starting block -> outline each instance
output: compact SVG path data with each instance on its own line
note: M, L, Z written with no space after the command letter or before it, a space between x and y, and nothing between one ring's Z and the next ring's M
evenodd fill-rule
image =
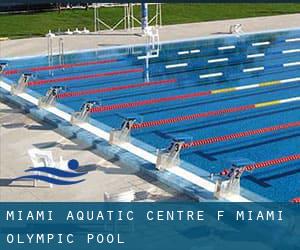
M87 102L83 104L80 110L80 112L76 112L72 115L71 119L71 123L74 124L82 123L84 122L88 122L90 113L93 106L98 105L100 105L101 104L97 101L87 101Z
M227 179L218 179L216 182L214 196L219 199L228 197L236 195L240 195L240 179L244 171L243 167L247 165L249 165L255 163L245 158L242 158L231 161L231 167L229 170L225 170L223 171L223 175Z
M8 63L4 62L0 62L0 74L2 74L6 67L7 67Z
M53 106L55 103L56 98L59 93L60 92L66 89L62 86L53 86L47 91L46 95L40 98L38 102L38 106L41 108L45 108L51 106Z
M32 76L32 74L30 73L23 73L20 77L17 84L12 85L11 92L12 95L16 95L24 92L24 91L28 85L28 83L30 79Z
M180 152L184 143L186 143L192 140L192 137L183 135L179 136L177 136L172 140L171 144L167 149L163 149L158 152L156 164L156 168L157 170L166 169L172 167L181 165L180 164Z
M134 123L138 123L142 122L142 118L140 115L134 114L130 114L126 116L122 124L120 129L113 129L110 133L109 143L112 144L118 144L123 143L130 142L130 140L131 130Z
M229 32L231 34L235 34L239 35L243 33L242 24L233 24L235 25L230 25Z
M243 174L240 172L235 173L236 168L233 172L232 176L227 180L218 179L216 182L214 196L219 199L221 198L225 198L234 195L240 195L240 176Z

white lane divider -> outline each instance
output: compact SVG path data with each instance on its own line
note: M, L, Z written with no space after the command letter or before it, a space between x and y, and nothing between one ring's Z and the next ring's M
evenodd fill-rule
M189 51L180 51L176 54L181 55L189 54Z
M243 69L244 74L245 73L250 72L260 71L264 70L264 67L255 67L253 68L249 68Z
M283 64L283 67L287 67L296 66L300 65L300 61L296 62L287 63Z
M191 55L192 54L196 53L200 53L200 49L196 49L194 50L190 50Z
M149 59L153 58L157 58L160 56L157 54L152 54L154 55L150 54L152 55L148 55L138 56L137 58L138 60L147 59L148 58Z
M282 83L286 83L300 81L300 77L296 77L298 78L293 78L281 80L280 82Z
M218 47L218 50L226 50L233 49L237 48L233 45L229 46Z
M300 77L296 77L298 78L292 78L280 80L276 80L265 82L257 83L248 85L244 85L236 87L231 87L220 89L212 90L211 92L212 94L227 93L235 91L250 89L256 88L269 86L273 86L279 84L283 84L300 81Z
M287 103L291 102L300 101L300 97L296 97L292 98L284 99L280 100L281 105L283 103Z
M188 65L188 63L181 63L179 64L174 64L166 65L165 68L168 69L182 67L187 67Z
M218 77L223 75L223 73L221 72L217 72L219 73L215 73L207 74L200 75L198 76L202 79L203 78Z
M195 49L193 50L192 50L188 51L190 50L182 51L177 52L178 55L182 55L191 54L200 53L200 49Z
M300 38L294 38L290 39L286 39L285 42L299 42L300 40Z
M252 43L252 46L255 46L253 47L258 46L263 46L268 45L271 43L268 41L264 41L266 42L262 42Z
M229 60L228 58L221 58L217 59L214 59L208 60L208 63L212 63L225 62Z
M263 53L256 53L258 54L253 54L247 55L247 58L254 58L263 57L266 55Z
M283 49L282 54L284 54L296 53L300 52L300 49L293 49L291 50L284 50Z

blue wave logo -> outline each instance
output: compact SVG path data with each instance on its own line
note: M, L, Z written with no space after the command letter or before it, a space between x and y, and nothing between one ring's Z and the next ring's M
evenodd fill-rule
M25 179L30 179L43 181L51 184L60 185L72 185L80 183L84 181L85 181L85 179L75 180L68 180L70 179L83 176L84 175L88 173L84 172L86 173L79 173L74 171L79 168L79 164L77 160L73 159L68 162L68 168L72 171L67 171L56 168L50 167L40 167L32 168L25 170L26 173L37 172L50 175L54 177L47 176L34 174L21 176L14 179L12 181L24 180ZM55 178L56 177L58 177L61 179Z

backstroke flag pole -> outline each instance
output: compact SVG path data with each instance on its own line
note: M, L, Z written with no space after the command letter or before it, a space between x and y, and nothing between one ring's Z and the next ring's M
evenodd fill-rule
M142 27L142 31L145 31L147 29L148 25L148 3L141 3L141 13Z

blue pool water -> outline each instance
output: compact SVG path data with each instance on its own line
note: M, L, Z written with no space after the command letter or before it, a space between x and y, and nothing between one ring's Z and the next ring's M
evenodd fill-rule
M147 46L124 47L98 51L78 52L65 55L65 65L82 63L84 64L52 70L35 70L48 65L48 57L37 57L8 59L7 71L18 69L16 73L4 75L15 82L23 71L33 71L34 75L31 82L47 81L28 87L42 96L52 86L65 86L69 92L134 85L149 81L175 80L171 83L119 89L98 93L58 99L57 102L66 106L70 112L78 111L84 102L96 99L104 106L155 99L243 86L281 80L299 78L298 80L285 83L202 96L191 98L179 98L175 100L116 109L91 114L92 118L112 128L119 128L125 115L132 113L140 115L144 122L236 107L291 98L300 96L300 30L290 30L234 36L223 36L204 39L166 43L161 45L159 57L150 59L148 68L144 59L137 58L146 54ZM207 117L134 130L132 136L158 149L167 147L173 137L179 134L189 136L196 140L300 121L300 100L287 103L252 109L245 111ZM186 149L181 152L181 159L209 172L217 172L229 167L231 160L243 158L256 162L269 160L300 153L300 127L287 129L211 144ZM244 174L241 182L243 187L268 199L279 201L287 201L300 195L300 161L294 161ZM102 64L88 64L88 63L103 60L113 60ZM107 72L115 72L101 77L93 77L93 75ZM58 65L59 59L55 56L53 65ZM208 74L218 74L209 78ZM145 79L148 71L149 79ZM55 79L55 82L46 82ZM92 76L87 78L81 76Z

